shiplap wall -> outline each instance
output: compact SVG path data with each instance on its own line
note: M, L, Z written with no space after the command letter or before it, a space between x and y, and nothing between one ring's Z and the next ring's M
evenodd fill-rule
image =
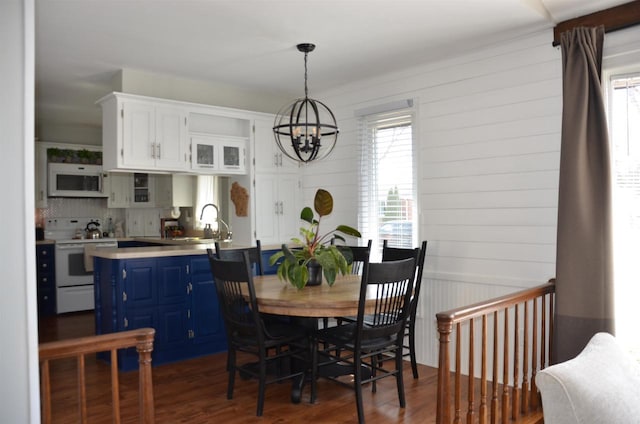
M562 101L561 52L551 46L552 32L548 30L491 46L462 56L351 85L329 93L311 93L331 107L337 117L341 131L338 145L329 159L306 166L303 171L304 204L310 204L316 189L323 186L334 195L335 208L324 228L342 223L357 226L358 183L357 126L356 110L408 98L414 99L417 116L414 129L417 150L419 213L419 238L429 241L417 327L418 361L434 367L437 363L437 335L434 313L543 283L554 276L558 177Z

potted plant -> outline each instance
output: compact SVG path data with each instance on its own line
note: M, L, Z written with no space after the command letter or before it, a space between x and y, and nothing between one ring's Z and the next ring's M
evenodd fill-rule
M302 208L300 218L309 225L300 228L300 233L303 238L292 238L292 243L297 246L290 248L286 245L282 244L282 250L271 256L269 264L273 265L283 258L277 269L277 274L281 280L288 281L294 286L300 289L308 285L316 285L321 284L323 274L330 287L334 282L339 271L343 275L350 272L350 266L352 259L350 250L340 248L331 242L336 239L345 240L341 234L357 237L362 237L357 229L344 225L340 225L325 234L320 233L321 218L328 215L333 211L333 198L329 192L318 188L314 200L314 209L318 216L316 220L313 210L309 207Z

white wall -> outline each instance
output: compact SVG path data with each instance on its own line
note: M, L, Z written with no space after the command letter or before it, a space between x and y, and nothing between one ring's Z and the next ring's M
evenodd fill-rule
M315 188L322 186L333 193L336 205L331 222L357 225L357 122L354 110L402 99L414 98L417 109L417 137L420 238L429 241L418 324L419 362L437 365L437 333L435 329L435 313L545 282L555 275L555 254L558 176L561 120L561 53L551 46L552 30L546 30L448 60L363 82L328 93L311 93L327 104L336 113L341 131L338 145L330 158L304 168L304 195L306 204L310 204Z
M39 423L39 411L37 328L34 225L34 156L33 152L34 122L34 63L34 0L3 0L0 4L0 37L2 41L2 57L0 61L0 133L3 158L3 165L0 169L0 180L6 182L3 188L0 220L4 226L0 244L0 267L2 271L0 305L0 423Z

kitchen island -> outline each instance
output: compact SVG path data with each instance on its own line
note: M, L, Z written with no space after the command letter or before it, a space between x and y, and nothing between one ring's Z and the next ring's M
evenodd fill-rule
M193 244L164 245L137 247L96 249L92 252L94 267L95 316L96 334L100 334L146 327L154 328L157 332L152 357L154 365L171 362L227 350L226 336L206 249L215 247L213 243L202 242ZM126 370L137 369L137 356L135 351L128 350L121 353L118 359L120 368ZM263 257L269 257L277 247L269 246L263 253ZM224 242L224 248L241 248L247 247Z

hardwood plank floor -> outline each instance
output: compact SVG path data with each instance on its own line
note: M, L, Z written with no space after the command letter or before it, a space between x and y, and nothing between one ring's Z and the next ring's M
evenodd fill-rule
M224 422L229 423L357 423L354 391L322 378L318 383L318 398L315 404L309 404L309 384L305 385L302 401L297 405L290 402L291 387L289 383L267 385L263 417L256 417L257 381L247 381L237 377L233 400L226 400L227 375L226 368L226 352L185 361L153 367L155 409L156 423L188 423L192 424ZM367 386L363 389L366 421L370 424L397 423L435 423L437 378L437 369L419 365L420 379L413 380L409 363L405 362L404 374L406 401L406 408L399 407L394 378L379 380L377 393L373 394ZM52 407L54 423L79 423L78 415L75 360L64 360L52 363ZM86 364L87 376L87 391L90 423L112 423L109 366L102 361L89 357ZM42 319L40 323L40 342L90 335L94 334L93 313L76 313ZM136 423L138 419L137 401L138 391L138 376L135 372L120 373L122 423Z

